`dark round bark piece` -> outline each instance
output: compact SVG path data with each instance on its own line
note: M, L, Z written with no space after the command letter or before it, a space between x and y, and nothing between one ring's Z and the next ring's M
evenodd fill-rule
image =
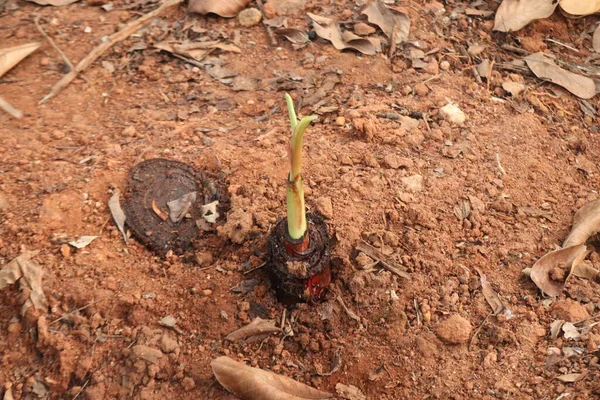
M326 223L319 214L307 214L307 232L310 238L310 243L308 248L303 254L289 255L285 248L285 241L291 240L287 230L287 219L285 218L279 221L268 238L268 256L267 265L272 284L276 291L279 301L287 303L316 300L320 297L331 280L331 273L329 264L330 254L330 242Z
M163 257L170 249L179 254L186 250L199 231L196 221L201 218L201 206L218 199L218 191L214 182L207 178L205 174L192 166L180 162L158 158L144 161L136 165L131 169L129 186L125 196L124 211L126 215L126 224L137 239L142 243ZM192 218L184 218L178 222L172 222L170 218L163 219L169 215L168 202L178 199L191 192L196 192L196 200L188 211ZM164 216L159 216L156 209Z

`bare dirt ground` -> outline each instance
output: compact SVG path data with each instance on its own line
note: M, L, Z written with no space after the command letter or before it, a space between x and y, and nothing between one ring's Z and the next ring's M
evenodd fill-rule
M571 279L562 295L549 303L521 271L564 240L574 213L585 202L597 198L598 119L582 113L577 98L558 87L506 69L494 68L489 81L476 82L471 69L477 62L458 50L476 43L488 46L479 57L501 64L521 56L501 48L505 44L530 52L547 49L574 63L591 55L579 35L591 25L593 17L572 21L556 15L512 34L491 33L492 20L453 11L469 2L447 1L443 10L422 1L403 1L412 21L410 38L422 42L427 68L415 69L405 57L368 56L338 50L319 38L298 51L282 38L273 47L263 25L244 28L234 19L188 15L183 7L175 8L138 33L115 46L56 97L40 107L37 103L64 73L63 60L47 43L0 80L0 94L27 114L21 121L0 113L0 266L27 250L39 250L35 259L42 267L49 312L20 316L22 300L18 284L0 292L0 394L9 387L15 399L55 398L60 399L233 399L214 379L209 362L223 354L335 394L337 383L357 386L369 399L593 399L600 394L598 361L599 327L575 340L549 338L550 324L558 318L578 322L598 313L598 286L589 280ZM274 335L257 343L229 342L223 337L256 317L281 319L284 309L276 300L263 267L244 275L241 271L262 265L268 231L285 212L286 142L290 133L282 94L289 91L299 102L326 86L319 103L302 107L300 115L320 114L305 140L307 206L325 213L335 244L333 260L334 281L322 304L292 307L285 313L293 325L293 336ZM138 162L160 156L222 173L229 184L232 218L253 220L237 245L225 234L204 236L182 256L159 257L134 240L126 245L113 223L106 203L116 187L125 192L128 170ZM32 21L39 15L46 31L75 64L106 36L154 6L117 0L108 12L91 0L64 7L40 7L31 3L15 2L0 15L0 47L42 40ZM151 46L170 36L182 39L204 36L238 44L241 54L217 50L208 57L256 83L252 90L237 91L209 75L205 67L193 66ZM353 1L310 1L297 14L287 15L289 25L309 30L306 11L352 23L366 20ZM378 269L362 270L370 261L356 255L355 248L361 239L377 247L410 273L410 281ZM493 314L481 291L479 271L484 274L514 315L510 320ZM53 241L57 234L101 236L84 249L77 250ZM463 125L449 124L437 112L451 100L468 115ZM526 82L528 90L516 100L500 88L508 80ZM556 376L587 371L577 383L562 383ZM175 317L177 330L158 324L167 315ZM444 323L456 314L464 318L455 328ZM574 46L578 53L551 42L549 38ZM470 213L461 213L461 204L469 204ZM342 362L332 371L337 354Z

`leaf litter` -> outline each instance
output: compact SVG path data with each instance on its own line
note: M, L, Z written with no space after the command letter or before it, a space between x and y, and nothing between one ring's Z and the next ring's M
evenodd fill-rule
M43 272L41 266L31 259L39 252L35 251L26 251L4 266L0 271L0 291L18 281L20 285L20 290L25 294L27 294L27 298L21 308L21 315L25 315L28 309L32 306L39 311L46 312L48 308L48 303L42 287L42 282Z
M113 196L109 199L108 206L114 221L119 231L124 239L125 243L128 243L128 236L125 231L125 225L126 217L124 212L120 204L120 194L119 190L115 190Z
M334 20L330 18L321 16L311 13L307 13L313 23L313 27L317 35L322 38L331 42L335 48L339 50L352 49L367 55L375 55L377 52L374 44L369 38L362 38L348 31L342 31L338 23Z
M500 298L498 294L492 287L488 280L487 281L486 275L478 271L479 272L482 289L482 292L486 300L491 307L495 316L502 314L508 319L512 318L513 314L512 314L511 310L506 307Z
M230 341L245 340L246 338L248 342L253 342L257 336L262 337L271 333L276 333L281 331L281 328L276 326L276 320L271 319L265 320L259 317L256 317L247 325L227 335L225 338Z
M369 22L377 25L392 42L391 47L393 47L404 42L408 39L410 31L410 19L407 14L403 9L394 9L387 6L380 0L373 0L360 12L367 16Z
M585 245L579 245L566 248L555 250L548 253L541 258L533 265L530 276L534 283L546 294L553 297L557 296L562 292L571 273L575 265L578 265L589 253Z
M546 18L552 15L558 4L558 0L504 0L499 7L496 13L493 30L504 32L516 31L522 28L534 20Z
M328 399L333 396L329 393L318 390L294 380L285 376L276 374L272 372L257 368L250 367L242 363L236 361L227 356L223 356L216 359L212 360L211 365L215 377L220 384L226 389L243 400L313 400Z

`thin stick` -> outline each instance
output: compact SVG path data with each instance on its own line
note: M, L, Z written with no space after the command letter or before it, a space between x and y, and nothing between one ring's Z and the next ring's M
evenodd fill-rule
M150 22L155 17L159 15L172 6L180 4L183 0L167 0L159 7L136 20L129 23L121 30L111 35L106 42L102 43L95 48L83 59L78 63L76 67L55 84L51 90L38 104L43 104L56 95L72 82L77 76L93 63L107 50L116 43L128 37Z
M12 116L17 119L21 119L23 117L23 113L19 110L15 108L3 98L0 95L0 109L4 110L5 111Z
M112 295L108 295L97 300L89 303L79 308L67 313L60 317L49 323L53 324L60 321L73 314L84 310L111 297L112 297Z
M84 390L90 381L90 379L88 379L82 386L81 388L73 398L72 400L76 400Z
M263 267L268 263L266 261L264 262L258 266L251 269L247 271L243 272L243 275L246 275L250 273Z
M554 39L547 38L546 41L551 42L564 47L573 51L579 53L579 50L573 47Z
M276 46L278 45L278 43L270 26L269 26L263 22L263 26L264 26L270 39L271 43L271 45ZM262 0L256 0L256 2L261 13L264 21L265 17L265 13L264 13Z
M491 311L486 317L483 321L479 326L471 338L471 339L468 346L468 350L471 351L472 344L482 328L485 324L491 315L493 315L493 311Z
M64 53L56 44L52 38L48 36L48 34L44 31L39 22L42 15L38 15L34 20L35 25L40 33L56 52L60 55L63 60L69 67L69 71L74 71L75 67Z
M497 166L500 171L502 175L506 175L506 172L502 165L500 161L499 155L500 154L496 153L495 158Z
M370 257L377 260L382 264L383 268L401 277L406 279L410 279L410 275L394 265L393 261L386 256L374 247L363 241L360 241L355 249L364 253Z

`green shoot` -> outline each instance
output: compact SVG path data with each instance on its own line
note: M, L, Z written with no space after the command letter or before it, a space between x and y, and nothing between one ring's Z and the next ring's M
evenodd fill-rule
M289 144L290 174L289 172L286 197L287 209L287 218L288 232L291 238L297 240L303 238L307 229L305 205L304 192L301 173L302 165L302 147L304 134L310 123L318 117L314 116L304 117L298 122L292 98L287 93L285 96L288 109L292 134Z

